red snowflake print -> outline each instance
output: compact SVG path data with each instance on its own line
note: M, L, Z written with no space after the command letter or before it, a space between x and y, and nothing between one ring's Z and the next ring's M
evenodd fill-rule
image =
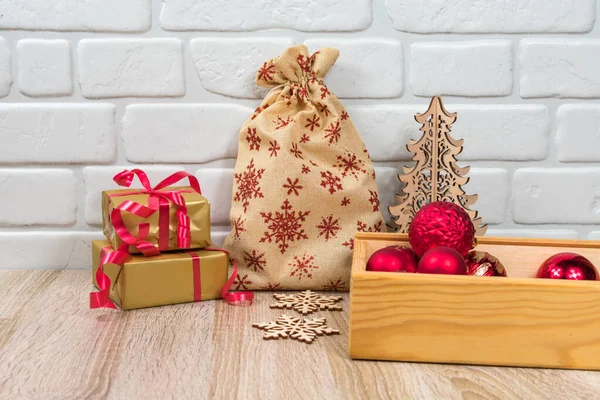
M293 118L290 116L288 116L284 119L282 119L280 115L279 117L278 115L277 120L273 121L275 124L275 130L278 130L285 127L291 123L292 121L293 123Z
M310 137L305 134L304 133L300 140L300 143L306 143L310 141Z
M311 165L316 167L317 166L319 165L317 164L311 160L309 160L309 161Z
M341 206L348 206L350 203L350 199L349 199L346 197L345 197L342 199Z
M341 116L341 120L345 120L349 118L349 116L347 112L345 111L347 110L343 110Z
M382 221L380 221L371 227L364 223L360 221L357 221L357 231L362 232L380 232L381 230L382 225Z
M305 58L304 55L300 54L297 57L297 62L301 69L305 72L310 72L311 66L310 66L312 59L313 58L309 57Z
M299 86L298 95L301 99L306 100L308 99L308 91L307 87L303 84Z
M359 179L359 174L367 174L367 170L363 168L364 164L362 160L357 158L356 154L346 151L346 155L339 155L337 158L337 163L333 165L342 171L342 177L345 177L351 175L357 180Z
M234 284L234 290L247 290L249 284L250 286L253 282L248 279L248 275L246 274L244 275L237 275L235 280L234 281L233 286Z
M332 122L329 127L324 130L328 133L324 136L325 139L329 138L329 145L333 144L334 142L337 143L341 135L341 131L340 124L337 120L336 122Z
M250 150L255 150L259 151L260 147L261 140L258 136L256 132L256 128L250 128L249 126L247 133L246 139L250 146Z
M238 186L237 190L234 196L234 201L241 201L244 208L244 213L246 212L249 204L249 200L253 198L263 198L264 196L260 188L260 181L265 170L263 169L256 169L252 158L249 164L244 172L234 174L234 177Z
M322 85L320 88L321 94L320 98L323 99L324 99L329 95L331 94L326 86Z
M317 227L319 230L319 237L324 236L326 241L327 241L331 238L337 237L336 236L341 227L339 225L339 219L333 219L333 215L331 215L327 218L323 217L321 223Z
M254 250L250 252L244 251L244 260L247 266L255 272L263 271L266 264L265 253Z
M286 105L290 106L292 102L291 99L293 95L295 86L292 86L289 91L289 95L287 95L284 93L283 92L280 96L282 101L283 101L287 99Z
M313 129L320 127L319 120L320 122L320 119L316 114L312 116L312 119L308 118L307 119L308 124L307 124L304 126L308 128L312 131L311 132L315 130Z
M323 187L327 189L332 194L339 190L342 190L341 178L335 175L329 171L321 172L321 176L323 179L320 184Z
M307 165L303 164L302 167L301 173L303 174L307 174L311 172L310 168Z
M289 248L289 242L298 241L302 239L309 239L302 227L302 222L304 222L311 211L294 211L292 206L286 198L281 208L282 212L276 211L273 215L272 211L267 213L263 212L260 213L263 219L264 223L268 224L267 229L269 230L264 232L264 236L260 240L261 243L266 242L272 243L273 239L278 246L282 254Z
M313 71L311 71L310 80L308 81L312 84L316 84L315 83L319 82L319 81L315 72Z
M296 143L292 143L292 147L290 150L290 152L294 154L295 158L303 159L302 153L303 153L302 151L298 150L298 146Z
M274 66L275 65L269 65L265 62L258 72L258 78L259 80L272 81L273 79L272 75L275 73Z
M296 178L293 182L291 178L287 178L287 184L283 184L283 188L288 189L287 195L289 195L293 193L297 196L299 196L299 190L303 189L303 186L299 185L299 178Z
M250 118L253 120L263 111L267 109L269 106L269 104L268 103L263 106L260 106L255 109L254 112L253 116Z
M234 239L239 239L242 232L244 232L247 230L243 227L246 221L241 218L243 217L239 216L233 223L234 237Z
M281 290L281 284L277 283L268 283L266 286L262 287L262 290Z
M288 265L292 270L289 276L297 276L299 281L304 277L308 278L312 278L313 271L320 268L314 264L315 256L310 256L306 253L301 257L295 256L292 262Z
M357 221L357 231L360 232L381 232L382 226L382 221L380 221L371 227L361 221ZM351 248L349 249L353 249L354 245L354 238L352 238L347 241L342 243L342 245Z
M370 195L369 202L372 204L373 208L373 212L376 212L380 210L380 201L379 201L377 193L375 191L369 190Z
M327 104L318 104L319 112L322 114L326 117L329 116L330 112L330 111Z
M347 241L342 243L342 245L347 247L352 250L354 246L354 238L352 238Z
M276 140L275 141L269 142L270 146L268 149L268 150L270 153L270 157L277 157L277 151L281 149L278 144Z
M322 290L327 291L346 291L347 289L347 282L340 278L335 281L331 280L330 279L328 284L323 285Z

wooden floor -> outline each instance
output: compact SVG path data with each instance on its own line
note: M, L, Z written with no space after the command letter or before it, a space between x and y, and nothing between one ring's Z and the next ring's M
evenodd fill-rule
M315 313L326 317L330 326L342 330L339 336L320 337L311 346L291 340L263 341L261 331L251 327L252 323L274 319L281 311L268 308L271 297L268 293L258 293L254 306L245 308L229 306L220 301L213 301L123 312L88 309L88 293L91 288L90 271L16 271L0 270L0 399L291 399L384 398L407 399L600 399L600 376L599 372L354 361L347 356L347 300L343 301L344 311Z

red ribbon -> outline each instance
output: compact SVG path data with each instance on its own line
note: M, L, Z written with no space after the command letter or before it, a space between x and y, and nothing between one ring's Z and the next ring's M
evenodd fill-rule
M201 297L202 293L201 288L201 278L200 259L197 253L191 252L190 253L192 260L193 284L194 302L201 301Z
M122 267L130 256L127 251L129 244L125 242L118 250L114 251L111 246L104 247L101 251L99 266L96 272L96 279L98 287L101 291L90 293L90 309L103 308L118 309L109 297L110 293L111 281L104 271L104 265L109 263L116 264ZM254 293L249 291L239 292L229 292L238 274L238 270L237 261L232 257L233 266L233 270L232 274L221 290L221 296L228 304L236 306L249 306L253 303ZM201 282L200 259L197 253L190 252L192 259L192 265L194 292L194 302L201 300ZM204 250L225 252L229 256L229 251L219 248L207 248Z
M111 220L116 233L124 242L131 241L133 237L124 224L121 213L127 212L146 219L159 210L168 212L159 212L159 250L168 250L169 226L168 208L164 208L171 202L177 206L177 244L180 249L189 248L191 244L191 235L190 222L185 201L180 190L172 191L162 191L161 189L171 186L183 179L187 178L192 189L199 194L201 194L199 182L194 176L184 171L177 172L164 179L152 188L145 172L139 169L125 170L115 175L113 179L119 186L129 187L136 175L144 188L143 190L122 193L118 195L149 194L148 206L129 200L122 203L111 212ZM139 243L145 248L150 242ZM142 228L143 223L138 226L138 230ZM145 254L143 249L137 248ZM120 216L115 218L116 214Z
M106 246L101 250L99 266L96 272L96 279L97 285L100 290L99 292L90 292L90 309L101 308L107 308L118 309L109 297L110 293L111 280L104 272L104 264L111 263L121 265L126 261L129 255L126 251L119 251L125 248L125 244L117 251L111 251L113 250L111 246Z
M226 250L221 248L215 248L209 247L204 250L217 251L221 251L227 254L228 257L232 259L233 265L233 269L232 274L221 290L221 296L228 304L238 306L249 306L253 303L254 293L248 291L240 292L229 292L238 274L238 267L236 259L232 257L230 257L230 253Z
M121 186L129 187L136 175L139 179L145 190L122 193L118 195L149 194L148 206L129 200L124 201L111 212L110 218L116 233L124 243L116 251L108 252L113 248L109 246L102 249L98 268L96 272L96 281L100 291L90 293L90 308L117 308L110 298L111 279L104 273L104 265L108 263L116 264L122 267L129 257L129 246L134 246L145 256L152 256L160 254L160 250L168 249L169 222L168 211L164 213L159 212L159 249L145 239L149 233L150 224L146 222L138 224L138 237L134 237L128 230L123 221L122 212L127 212L145 219L172 202L178 206L177 213L178 221L177 242L179 248L189 248L191 241L190 221L185 203L180 191L159 191L164 188L172 185L187 177L193 190L201 194L199 183L195 177L184 171L177 172L168 177L152 188L148 178L144 171L137 169L121 171L112 179ZM248 306L252 304L254 294L250 292L229 292L238 274L237 260L231 258L233 262L233 273L221 290L222 297L229 304L239 306ZM196 253L192 253L194 291L194 301L199 301L201 297L200 260ZM229 253L226 249L215 248L205 248L208 250L225 252L229 258ZM160 223L167 224L166 230L161 228Z

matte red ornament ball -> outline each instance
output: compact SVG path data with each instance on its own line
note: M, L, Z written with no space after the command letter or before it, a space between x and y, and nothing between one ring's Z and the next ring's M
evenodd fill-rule
M454 249L464 256L474 247L475 228L467 212L462 208L454 203L437 201L430 203L422 207L414 216L410 226L408 234L410 243L417 256L420 257L428 250L438 246L442 246L449 247Z
M367 271L393 272L416 272L418 260L413 250L408 247L402 246L389 246L378 250L372 254L367 263Z
M593 264L586 258L576 253L568 252L563 252L554 255L547 259L540 267L536 275L537 278L554 279L581 280L599 280L599 273Z
M458 275L467 275L467 270L465 261L460 253L453 249L448 247L435 247L435 248L428 250L421 258L418 264L417 271L419 273L441 274Z

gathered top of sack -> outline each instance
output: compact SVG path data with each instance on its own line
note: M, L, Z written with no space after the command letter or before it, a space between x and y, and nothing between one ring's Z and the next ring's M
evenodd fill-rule
M323 48L310 55L306 46L302 45L297 45L287 49L282 55L274 58L264 63L257 73L256 82L260 86L272 88L283 84L300 85L306 86L311 85L318 85L325 86L322 80L339 56L339 51L334 48Z

